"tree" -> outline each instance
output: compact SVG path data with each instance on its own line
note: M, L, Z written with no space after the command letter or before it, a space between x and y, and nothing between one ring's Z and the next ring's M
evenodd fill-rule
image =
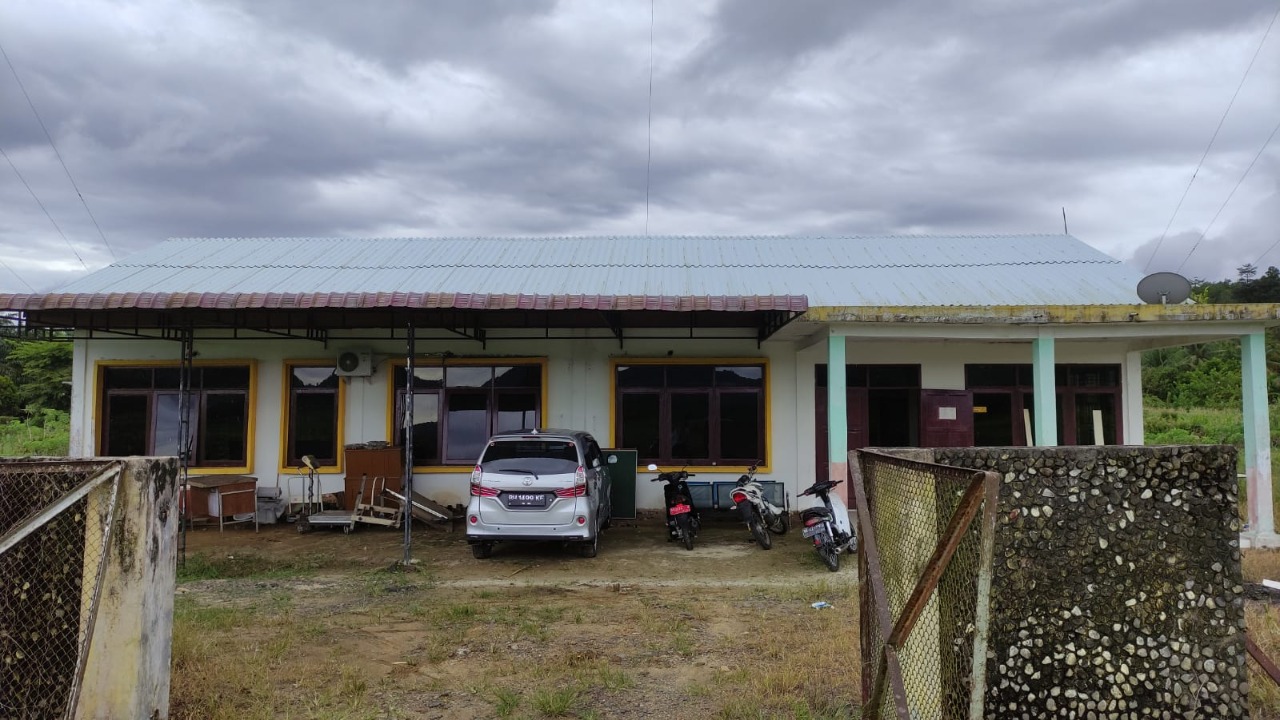
M1257 275L1257 267L1251 263L1246 263L1246 264L1237 268L1238 278L1242 282L1249 282Z
M8 363L15 368L18 400L23 408L32 411L45 408L69 411L71 392L71 372L73 352L71 343L51 341L26 341L12 343L7 359Z

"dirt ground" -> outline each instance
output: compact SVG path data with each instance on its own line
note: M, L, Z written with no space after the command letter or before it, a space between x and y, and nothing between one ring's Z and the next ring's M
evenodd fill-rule
M708 520L692 552L668 541L658 521L620 521L603 536L598 557L587 560L556 544L498 545L490 559L475 560L460 531L414 528L414 573L389 570L403 555L403 531L360 526L351 534L321 530L300 536L291 525L192 530L187 536L187 562L181 570L174 630L173 717L455 718L538 717L621 718L837 718L858 716L856 572L850 557L838 573L829 573L796 530L775 538L773 550L759 549L742 523L724 518ZM817 600L833 607L815 610Z

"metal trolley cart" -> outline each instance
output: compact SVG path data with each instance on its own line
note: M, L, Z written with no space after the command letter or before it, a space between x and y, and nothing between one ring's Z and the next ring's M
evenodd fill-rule
M354 527L356 512L345 510L324 510L317 474L318 463L313 455L303 455L302 460L307 473L302 477L304 484L301 507L296 517L296 527L299 533L306 533L316 527L328 527L341 528L344 533L349 533Z

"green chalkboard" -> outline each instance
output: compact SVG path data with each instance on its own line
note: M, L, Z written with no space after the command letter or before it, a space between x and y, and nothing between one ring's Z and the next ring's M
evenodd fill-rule
M636 486L638 467L638 451L629 449L602 449L609 470L612 489L612 513L614 518L623 519L636 519Z

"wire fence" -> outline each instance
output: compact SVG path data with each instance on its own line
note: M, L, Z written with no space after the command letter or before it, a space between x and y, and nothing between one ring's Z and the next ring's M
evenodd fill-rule
M0 462L0 718L59 718L71 715L83 675L110 545L122 470L120 463L105 461L47 462Z
M864 450L850 454L862 541L861 569L868 581L862 584L862 611L864 717L925 720L981 717L985 679L986 635L990 612L990 592L999 476Z

